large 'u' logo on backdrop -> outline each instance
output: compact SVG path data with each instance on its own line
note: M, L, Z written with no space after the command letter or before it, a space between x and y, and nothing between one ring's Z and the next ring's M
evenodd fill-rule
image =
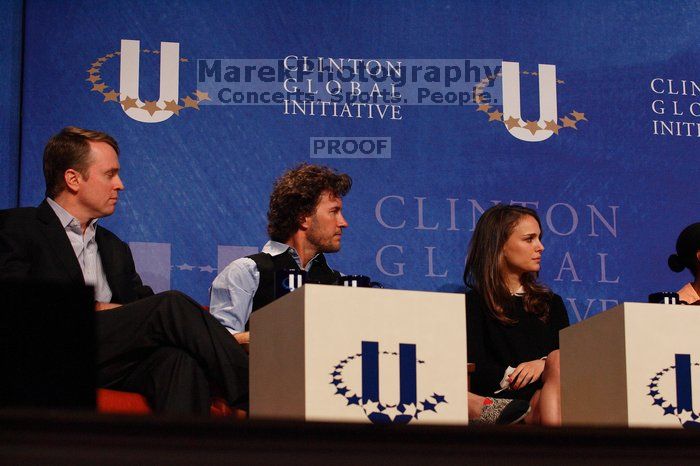
M517 139L528 142L539 142L547 140L554 135L558 135L561 130L578 129L576 125L582 121L588 121L584 113L574 110L562 117L558 117L557 85L564 84L563 80L557 79L556 66L539 64L537 72L532 71L520 71L520 63L503 61L500 73L483 78L474 88L474 101L479 104L476 110L489 116L489 122L503 123L508 132ZM521 94L520 85L521 75L537 77L539 84L539 120L529 120L523 119L521 111ZM484 92L487 86L500 77L503 81L502 112L497 109L491 111L495 105L483 96Z
M414 419L418 419L420 414L427 411L437 412L436 407L443 403L447 403L446 396L434 393L422 401L418 401L417 367L426 362L417 358L415 344L399 343L399 352L379 351L379 342L362 341L362 352L350 355L338 362L331 374L331 384L335 390L335 394L344 397L348 406L355 405L360 406L371 423L390 423L405 424ZM380 400L380 385L379 381L380 367L380 356L384 356L385 361L394 357L399 356L399 399L397 404ZM356 394L356 389L352 389L343 373L345 368L357 360L361 360L361 395Z
M163 110L150 113L147 109L143 108L144 104L139 97L140 40L121 40L120 80L120 95L135 98L138 106L142 108L133 107L123 110L129 117L142 123L157 123L167 120L173 115L172 111ZM169 42L161 42L160 57L160 94L156 104L159 109L165 108L166 101L178 102L179 98L178 92L179 80L179 43Z
M179 99L179 65L190 60L180 57L180 44L175 42L161 42L161 50L140 49L140 40L121 40L121 48L96 59L87 71L88 75L87 80L91 86L90 91L99 93L103 98L103 103L118 103L126 115L137 121L145 123L157 123L165 121L174 115L180 116L180 111L191 110L199 110L199 104L210 99L208 93L196 90L184 98ZM159 96L157 100L141 100L140 95L140 52L160 56ZM119 81L119 92L110 84L104 81L103 68L109 68L116 56L120 56Z
M538 142L546 140L554 134L552 130L544 129L551 120L556 124L557 118L556 66L552 65L546 65L538 64L539 90L539 105L540 117L536 123L538 127L534 132L525 127L515 126L507 128L510 134L518 139L529 142ZM522 120L521 112L520 71L519 63L504 61L502 65L503 89L503 116L506 121L510 118Z

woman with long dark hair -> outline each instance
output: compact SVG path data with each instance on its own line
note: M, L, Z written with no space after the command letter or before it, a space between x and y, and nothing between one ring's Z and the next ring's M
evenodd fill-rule
M526 400L530 402L531 412L525 419L526 423L553 425L561 425L561 404L559 366L559 330L569 325L567 313L561 298L537 281L543 249L541 223L535 211L526 207L498 205L485 211L477 223L470 243L463 280L469 289L466 296L468 357L476 366L470 390L479 395Z
M676 243L676 254L669 255L668 262L669 268L675 272L680 272L687 268L693 276L693 281L688 283L682 288L678 292L680 300L690 304L694 304L700 302L700 223L695 223L686 227L680 234Z

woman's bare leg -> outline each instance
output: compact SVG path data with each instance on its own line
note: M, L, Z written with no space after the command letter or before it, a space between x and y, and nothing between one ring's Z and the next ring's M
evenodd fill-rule
M471 420L478 419L481 415L483 409L484 397L468 392L468 418Z
M559 350L555 350L549 354L545 364L545 368L542 375L543 387L537 405L537 409L533 406L533 411L537 411L539 415L539 420L542 425L557 426L561 426L561 394L560 371L560 357Z
M540 416L539 407L541 395L541 390L537 390L533 396L530 401L530 405L531 409L530 413L526 416L524 420L526 424L531 424L536 425L541 424L541 420Z

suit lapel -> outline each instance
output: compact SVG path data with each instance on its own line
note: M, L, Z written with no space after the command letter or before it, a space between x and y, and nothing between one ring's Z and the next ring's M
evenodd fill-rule
M114 278L114 272L118 269L115 266L115 252L114 248L110 242L106 240L105 231L103 228L98 225L95 236L95 240L97 244L100 258L107 282L113 294L113 300L118 294L118 288Z
M48 241L47 243L63 265L71 280L77 283L85 284L83 275L71 244L64 229L55 213L46 200L44 200L37 209L37 217L41 221L43 233Z

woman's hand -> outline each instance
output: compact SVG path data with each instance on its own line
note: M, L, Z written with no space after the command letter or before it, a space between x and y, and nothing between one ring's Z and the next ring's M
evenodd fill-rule
M513 373L509 376L510 388L514 390L517 390L529 384L538 380L541 376L545 366L545 360L539 359L531 361L525 362L518 365Z

